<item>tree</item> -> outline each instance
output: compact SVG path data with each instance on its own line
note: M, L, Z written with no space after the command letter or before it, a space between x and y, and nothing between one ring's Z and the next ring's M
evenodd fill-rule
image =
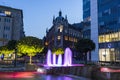
M11 40L6 44L8 45L2 46L0 48L0 53L6 55L8 55L15 52L15 49L17 41L13 40Z
M15 50L12 50L8 49L7 45L5 46L1 46L0 49L0 54L2 55L5 54L3 55L8 55L15 52L13 51Z
M7 44L8 49L11 50L15 50L16 49L17 41L15 40L10 40Z
M53 48L52 51L53 55L55 53L57 55L65 53L64 52L63 48Z
M29 36L27 37L25 37L19 41L18 40L17 48L19 53L22 54L20 53L28 55L30 58L29 62L30 62L31 65L32 61L32 56L34 56L38 53L40 53L43 49L42 42L43 41L35 37Z
M85 61L87 61L87 53L90 52L89 57L90 61L91 59L91 51L95 50L95 44L92 40L88 39L82 39L78 40L78 41L75 45L75 47L78 52L82 53ZM81 55L80 53L79 55Z

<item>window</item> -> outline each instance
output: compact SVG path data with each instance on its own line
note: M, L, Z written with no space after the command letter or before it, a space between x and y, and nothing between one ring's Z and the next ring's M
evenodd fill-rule
M10 30L10 26L4 26L4 30Z
M97 15L100 17L102 17L102 13L101 12Z
M65 30L65 33L67 33L67 30Z
M3 34L3 38L7 38L7 34Z
M60 40L61 38L61 36L57 36L59 37L56 39Z
M119 16L118 23L120 23L120 18Z
M4 22L9 22L10 24L10 18L6 18L5 17Z
M6 18L5 17L4 22L6 22Z
M99 43L107 42L118 41L119 41L119 32L114 33L116 32L112 33L101 35L99 37Z
M62 26L58 27L58 31L61 32L63 31L63 26L61 25Z
M6 16L7 15L11 15L11 12L9 11L5 11Z
M69 36L69 41L74 41L74 38L70 37Z
M48 42L45 42L45 45L48 45Z
M68 40L68 36L63 37L66 39L64 40Z

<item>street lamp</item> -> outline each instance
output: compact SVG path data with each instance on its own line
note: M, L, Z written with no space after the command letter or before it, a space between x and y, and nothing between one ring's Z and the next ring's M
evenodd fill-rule
M17 57L17 48L15 48L15 54L14 52L15 56L14 63L14 67L16 67Z
M105 50L102 54L104 58L104 61L106 61L106 54Z

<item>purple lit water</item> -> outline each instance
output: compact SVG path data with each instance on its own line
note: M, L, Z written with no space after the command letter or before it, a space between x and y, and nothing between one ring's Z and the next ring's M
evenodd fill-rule
M56 54L54 52L53 57L53 65L56 66ZM51 63L52 63L52 62L51 61Z
M64 55L63 59L61 54L57 55L54 53L53 55L52 53L49 49L47 55L47 65L43 65L45 66L49 66L47 67L52 66L53 67L60 66L58 67L67 66L85 66L82 64L72 64L72 50L71 52L70 48L66 48L64 54ZM57 56L59 57L56 57Z
M72 50L71 52L70 48L66 48L65 50L64 59L64 66L71 66L72 64Z
M51 54L52 56L51 50L48 50L47 55L47 65L51 66L52 65L51 60Z
M61 54L58 55L58 58L56 58L56 54L54 53L53 55L52 52L49 49L47 54L47 66L71 66L72 65L72 51L70 50L70 48L67 48L65 49L64 58L62 58L62 55ZM62 62L63 62L63 65ZM63 59L63 60L62 59Z
M62 65L62 56L61 53L58 57L58 64L57 62L58 66L60 66Z

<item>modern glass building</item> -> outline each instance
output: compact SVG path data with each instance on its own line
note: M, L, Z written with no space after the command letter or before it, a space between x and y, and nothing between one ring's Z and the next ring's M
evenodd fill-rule
M83 19L86 23L86 21L90 21L90 0L83 0Z
M91 59L95 61L98 61L99 60L98 55L98 23L97 19L98 21L97 16L98 18L97 11L97 0L83 0L83 22L88 24L84 26L83 32L82 35L83 33L83 38L88 38L94 41L96 45L96 47L95 51L92 52Z
M83 38L87 38L90 39L90 0L83 0L83 19L84 27L83 32L82 35L83 33Z
M89 19L91 22L90 27L91 25L91 30L92 33L92 30L95 31L98 30L98 40L99 48L98 46L99 52L99 60L102 61L119 61L120 59L120 0L83 0L83 20L85 20L85 21ZM96 30L95 30L95 26L94 28L92 27L96 25ZM92 22L95 22L95 24L92 24ZM91 35L92 36L93 34L91 33ZM96 14L96 19L95 17ZM96 5L98 6L95 6Z
M119 46L120 42L120 0L98 0L98 18L99 34L99 57L101 61L119 61L120 59L120 44Z

